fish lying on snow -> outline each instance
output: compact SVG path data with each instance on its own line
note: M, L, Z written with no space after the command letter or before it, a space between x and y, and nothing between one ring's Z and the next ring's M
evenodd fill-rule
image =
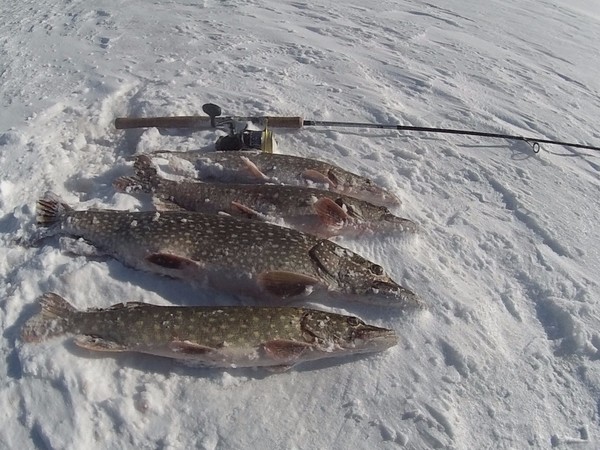
M309 185L352 196L381 206L398 206L401 202L394 194L375 184L372 180L345 170L330 163L318 160L291 155L249 151L232 151L210 152L199 151L179 152L160 151L150 154L168 159L179 158L192 162L195 166L198 178L205 181L248 183L269 183L289 185Z
M397 337L394 331L369 325L355 317L308 309L285 307L183 307L161 306L135 302L118 304L106 309L78 310L57 294L46 293L39 299L43 310L24 324L21 336L24 342L35 342L63 335L75 335L75 344L90 350L112 352L138 352L184 360L210 367L255 367L266 366L281 371L301 362L345 355L382 351L397 344Z
M262 222L194 212L134 212L107 210L76 211L52 194L37 202L37 226L48 228L41 233L41 237L57 234L82 238L101 252L112 256L129 266L190 281L208 281L211 286L233 293L248 295L263 299L279 299L308 294L342 294L343 299L410 308L422 307L421 300L412 292L395 283L385 272L382 267L335 243L290 229Z
M192 211L215 213L222 211L235 215L277 223L282 220L286 226L323 237L330 237L336 235L355 235L367 231L405 231L414 232L418 229L414 222L394 215L385 207L339 193L308 187L267 184L254 185L250 184L232 184L195 182L186 180L175 181L161 177L149 156L143 155L137 158L135 163L136 177L119 177L113 184L117 190L124 192L143 192L150 193L165 206L173 203L177 207Z

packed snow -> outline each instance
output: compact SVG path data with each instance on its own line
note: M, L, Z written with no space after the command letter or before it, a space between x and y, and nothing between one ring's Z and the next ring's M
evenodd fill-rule
M372 179L400 196L404 205L393 212L420 224L419 236L372 236L337 241L385 267L395 280L418 293L428 305L428 311L404 313L354 304L341 311L396 330L402 343L380 355L307 363L280 375L252 369L211 370L194 368L141 354L96 355L78 348L68 339L53 339L41 344L25 344L18 338L23 323L39 310L35 299L45 291L57 292L78 308L106 307L125 300L180 305L240 304L238 299L125 267L114 259L71 255L55 238L31 247L37 199L50 190L77 208L143 209L151 206L143 199L114 191L112 180L132 173L131 155L159 150L210 149L222 131L115 130L115 117L201 114L202 103L222 105L225 114L297 116L316 119L468 129L600 145L600 4L584 0L310 1L241 0L205 1L26 0L2 3L0 30L0 321L2 328L0 371L1 448L90 449L94 448L311 449L322 448L591 449L600 447L600 312L598 212L600 208L600 153L544 144L537 155L526 142L385 130L305 127L299 130L274 130L279 152L327 160Z

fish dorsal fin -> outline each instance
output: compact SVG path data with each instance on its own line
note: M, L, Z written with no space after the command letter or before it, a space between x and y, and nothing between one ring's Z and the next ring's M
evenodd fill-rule
M113 352L119 352L128 351L129 349L125 346L109 340L98 337L87 335L79 335L74 338L75 344L79 347L94 351Z
M288 340L273 340L265 343L264 348L268 356L274 360L283 364L280 365L289 367L300 358L303 353L311 348L311 344Z
M254 178L260 179L267 180L268 178L248 157L242 156L241 155L241 160L243 161L246 171L250 173Z
M308 287L319 283L319 280L313 277L298 273L286 271L266 271L268 272L263 272L258 275L258 282L261 287L271 294L284 298L299 295L305 293Z
M350 217L342 207L328 197L322 197L314 203L313 207L316 213L322 221L328 225L335 226L339 226Z
M146 259L149 263L159 266L163 268L177 270L190 270L195 268L199 265L196 261L180 256L172 254L166 253L154 253L147 256Z
M143 302L129 302L125 303L119 303L111 305L109 308L105 309L101 308L97 309L91 309L94 310L98 311L107 310L130 310L139 308L148 307L148 304Z
M169 348L174 352L189 355L205 355L212 352L216 351L216 349L199 344L188 341L179 341L175 340L168 344Z
M335 188L337 185L326 175L314 169L308 169L303 171L301 175L305 180L320 184L326 184L330 187Z
M281 364L283 365L267 366L265 368L266 370L274 374L283 373L291 369L294 366L291 364Z
M240 215L247 218L252 219L257 219L261 218L261 214L257 211L256 211L249 207L241 203L234 201L232 201L230 205L231 207L231 212L235 215Z

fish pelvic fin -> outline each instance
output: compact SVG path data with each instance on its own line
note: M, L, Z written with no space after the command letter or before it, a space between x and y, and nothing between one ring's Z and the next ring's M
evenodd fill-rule
M135 176L125 177L119 177L113 182L113 186L117 191L127 193L153 193L160 187L162 180L158 173L158 171L152 162L152 159L147 155L140 155L135 158L134 166Z
M284 271L267 271L259 274L257 278L258 284L267 292L281 298L286 298L309 293L311 287L318 284L319 280L313 277L299 273Z
M24 325L21 332L21 339L25 342L39 342L49 338L59 336L68 332L68 326L71 315L77 311L73 306L60 296L54 293L45 293L38 300L42 311L27 321Z
M230 205L229 211L234 215L244 217L250 219L266 221L266 216L255 210L241 203L236 201L232 201Z
M268 180L268 177L258 168L256 164L249 159L249 158L245 156L240 156L243 163L245 171L253 177L259 180Z
M105 339L99 337L86 335L79 335L74 338L74 342L78 347L93 351L112 352L123 352L129 350L127 346L122 345L116 342Z
M337 186L337 181L330 178L329 176L322 173L315 169L307 169L301 173L301 176L304 180L319 184L324 184L330 189L335 189Z
M36 221L38 225L45 227L49 227L60 221L66 212L74 210L69 205L65 203L55 194L48 192L45 196L37 201L36 210Z
M327 197L322 197L314 203L313 208L323 223L329 226L336 227L340 227L349 217L348 213L339 205L334 201Z

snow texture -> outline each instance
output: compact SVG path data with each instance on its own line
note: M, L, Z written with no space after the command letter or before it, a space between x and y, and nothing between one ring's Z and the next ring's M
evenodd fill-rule
M49 189L80 208L143 209L149 204L111 188L114 178L133 173L129 156L156 150L209 149L220 131L115 130L115 116L200 115L203 102L219 103L226 114L302 116L315 120L339 120L472 129L599 145L600 89L600 5L585 0L393 0L332 1L218 0L191 1L27 0L2 3L0 30L0 288L0 409L3 413L0 448L98 449L102 448L301 449L446 448L450 449L599 448L600 354L600 241L597 228L600 205L600 160L597 152L545 144L538 155L524 142L367 129L315 128L275 131L279 152L321 158L374 179L400 196L404 205L396 212L420 224L419 238L381 237L339 241L385 267L395 279L424 297L430 310L401 316L392 311L349 305L346 312L397 331L402 344L374 357L311 363L274 376L255 370L204 370L138 354L93 355L60 338L37 345L20 342L20 326L38 310L34 300L45 291L58 292L79 308L104 307L123 301L186 305L236 303L235 299L127 268L115 260L68 255L53 238L37 246L25 245L34 227L36 199Z

